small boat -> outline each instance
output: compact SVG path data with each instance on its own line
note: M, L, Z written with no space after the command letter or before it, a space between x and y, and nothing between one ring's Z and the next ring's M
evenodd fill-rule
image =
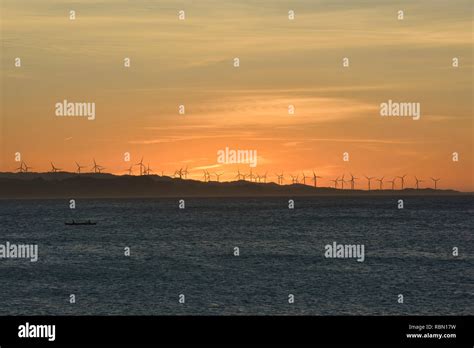
M90 220L82 222L77 222L73 220L71 221L73 222L65 222L65 225L96 225L96 222L91 222Z

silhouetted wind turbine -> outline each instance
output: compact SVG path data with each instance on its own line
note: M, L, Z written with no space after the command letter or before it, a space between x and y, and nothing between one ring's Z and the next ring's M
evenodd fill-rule
M102 170L106 169L106 168L100 165L97 165L97 169L100 174Z
M149 173L154 171L151 169L149 164L147 164L147 167L145 171L146 171L146 175L150 175L151 174Z
M282 185L283 179L283 173L279 174L274 174L277 176L278 180L278 184L281 185Z
M431 178L431 180L433 180L435 186L434 188L436 191L437 187L437 182L441 179L439 178Z
M174 176L176 176L174 177L179 176L180 179L182 179L183 175L183 170L181 167L180 169L175 171Z
M225 173L214 173L214 174L216 177L218 183L220 180L220 176L221 176Z
M371 188L371 180L375 178L373 177L369 177L365 176L365 177L368 181L368 189L370 192Z
M238 168L238 172L235 178L237 178L237 180L242 180L243 175L241 174L239 169Z
M22 163L24 166L24 172L27 173L28 171L28 169L32 169L32 167L27 166L27 164L26 163L22 161Z
M378 179L375 180L379 181L379 190L382 190L383 188L383 183L384 175L382 178Z
M51 172L54 173L55 173L61 170L60 168L56 168L52 162L51 161L51 165L52 169Z
M94 166L93 164L92 169L94 172L95 173L99 172L100 174L101 167L98 165L97 164L94 158L93 159Z
M406 174L402 176L397 176L397 178L401 179L401 188L403 191L404 187L404 178L405 178L407 174Z
M256 180L256 176L254 175L253 175L252 171L252 167L250 170L250 174L248 176L250 180L251 183L252 181L252 179L255 178Z
M387 182L392 184L392 190L394 190L394 186L395 184L396 178L392 179L394 180L388 181Z
M303 174L302 177L303 185L306 185L306 178L310 178L306 176L304 172L301 174Z
M344 181L345 183L344 178L345 174L343 174L341 179L339 181L341 182L341 186L343 190L344 188Z
M292 184L297 184L298 182L298 174L295 178L293 175L290 175L292 179Z
M350 179L351 186L351 190L354 190L355 186L355 180L359 179L358 178L353 176L351 172L350 176L351 174L351 181Z
M133 165L131 165L127 171L128 171L128 175L131 175L129 176L133 175Z
M82 168L86 168L86 166L82 166L76 162L75 163L77 167L77 173L79 173L80 175L81 171Z
M260 182L261 181L261 177L257 172L255 175L255 182Z
M23 162L21 162L20 165L21 166L15 169L15 170L19 172L23 172L24 170L23 166Z
M187 175L189 174L188 170L188 166L186 166L185 170L183 172L184 178L187 179Z
M318 178L322 178L321 176L317 176L313 170L313 181L315 189L317 186L317 180Z
M211 181L211 175L207 170L205 171L207 176L207 180L208 182Z
M143 175L143 170L145 166L144 167L143 160L143 156L140 161L141 162L139 162L134 165L138 165L140 168L140 176Z
M337 188L337 185L339 181L339 177L335 178L337 179L331 180L330 181L334 182L334 186L335 184L334 188Z
M419 183L424 181L419 179L415 176L416 185L416 189L419 189Z

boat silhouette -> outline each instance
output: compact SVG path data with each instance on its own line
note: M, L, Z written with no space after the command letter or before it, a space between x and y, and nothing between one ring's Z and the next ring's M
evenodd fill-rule
M91 220L81 222L77 222L73 220L71 221L73 222L65 222L65 225L96 225L96 222L91 222Z

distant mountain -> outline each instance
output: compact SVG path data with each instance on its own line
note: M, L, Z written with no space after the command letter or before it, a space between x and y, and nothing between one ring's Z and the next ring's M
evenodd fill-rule
M31 198L104 198L175 197L227 197L280 196L294 197L300 196L339 195L362 195L366 196L391 195L464 195L473 193L464 193L452 190L415 189L393 190L344 190L325 187L316 188L304 184L278 185L274 183L257 183L245 181L221 182L204 182L193 180L187 180L155 175L137 176L90 173L78 174L63 172L55 173L0 173L0 199Z

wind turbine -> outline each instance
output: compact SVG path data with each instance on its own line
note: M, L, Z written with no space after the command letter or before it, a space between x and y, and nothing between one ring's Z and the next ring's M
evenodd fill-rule
M260 182L260 177L261 179L260 174L256 173L255 174L254 179L255 177L255 182Z
M371 188L371 180L375 178L373 177L369 177L365 176L365 177L368 181L368 189L370 192Z
M131 175L129 176L133 175L133 165L131 165L128 170L128 175Z
M19 172L24 172L23 164L23 160L20 164L20 167L16 168L15 170Z
M379 181L379 190L382 190L383 188L383 183L384 175L382 178L378 179L375 180L378 181Z
M175 171L174 176L176 176L174 177L179 176L180 179L182 179L183 175L183 170L181 167L180 169Z
M145 170L146 175L150 175L150 172L154 172L152 171L154 170L150 169L150 166L148 162L147 167Z
M238 174L236 176L237 179L240 180L241 180L241 179L243 176L240 172L239 168L238 170Z
M343 190L344 188L344 181L345 183L344 178L345 174L343 174L341 179L338 181L341 181L341 186Z
M93 159L94 166L93 164L92 169L94 172L95 173L100 173L101 169L105 169L104 168L98 165L97 164L94 158Z
M27 164L26 163L22 161L22 165L24 165L24 172L27 173L28 171L28 169L32 169L32 167L27 166Z
M283 173L279 174L274 174L277 176L278 180L278 184L281 185L282 185L283 179Z
M183 172L184 178L187 179L187 175L189 174L188 170L188 166L186 166L185 170Z
M81 171L82 168L86 168L86 166L82 166L76 162L75 163L77 167L77 173L79 173L80 175Z
M394 190L394 186L395 184L396 178L392 179L394 180L388 181L387 182L392 184L392 190Z
M218 183L220 180L220 176L221 176L225 173L214 173L214 174L216 177Z
M302 174L303 185L306 185L306 178L310 178L306 176L304 172L302 173L303 175Z
M355 180L359 179L358 178L353 176L354 175L350 174L351 176L351 181L350 179L351 186L351 190L354 190L355 186Z
M298 174L296 177L290 174L291 180L292 180L292 184L297 184L298 182Z
M257 176L253 175L252 171L252 167L250 170L250 174L248 176L250 180L251 183L253 178L254 178L256 182L256 177Z
M266 171L264 175L262 175L262 180L263 178L264 183L266 183L267 175L268 171L267 173Z
M334 184L335 186L333 187L337 189L337 185L339 181L339 177L335 178L337 179L331 180L330 181L334 182Z
M439 178L431 178L431 180L433 180L435 186L434 188L436 191L437 187L437 182L441 179Z
M322 178L321 176L317 176L313 170L313 179L315 189L317 186L317 180L318 178Z
M50 162L51 164L52 169L51 172L54 173L55 173L61 170L61 168L56 168L52 162Z
M141 162L136 163L135 165L141 166L140 167L140 176L143 175L143 170L145 166L144 167L143 160L143 156L140 161Z
M418 191L419 187L419 183L424 181L419 179L415 176L416 184L416 188Z
M406 174L402 176L397 176L397 178L401 179L401 188L403 191L404 187L404 178L405 178L407 174Z
M209 181L207 180L208 178L206 170L203 170L204 176L203 174L204 179L204 183L205 182Z

